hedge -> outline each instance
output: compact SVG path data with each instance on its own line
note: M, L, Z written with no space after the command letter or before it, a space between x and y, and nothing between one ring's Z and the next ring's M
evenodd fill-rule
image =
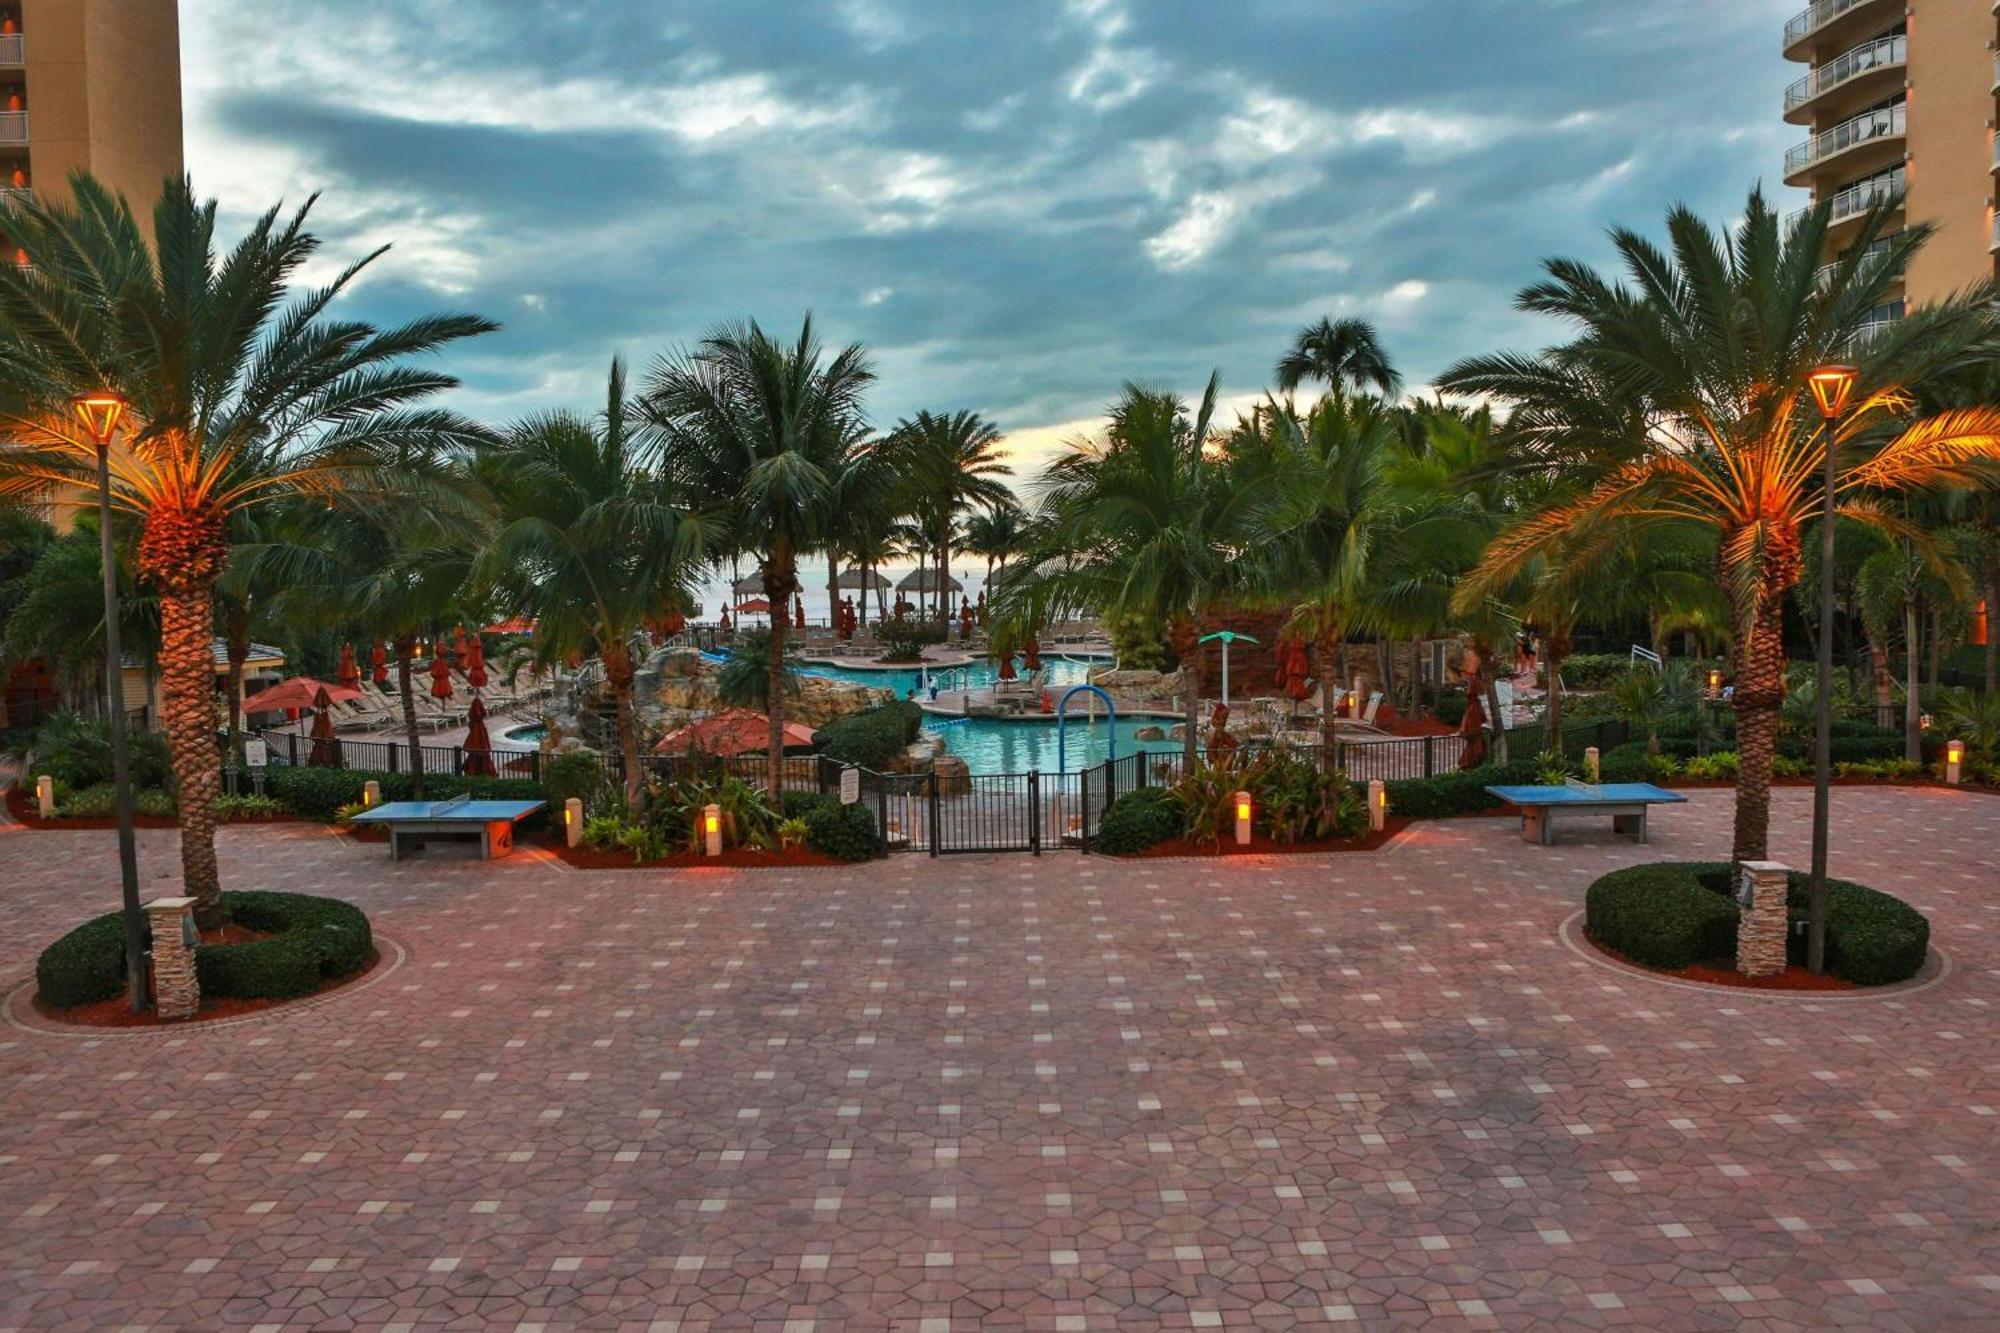
M1103 813L1096 835L1095 850L1108 854L1123 855L1141 851L1180 835L1184 821L1184 812L1166 788L1148 787L1129 792L1115 800Z
M854 862L873 859L883 854L876 809L866 801L844 806L832 795L803 792L785 792L780 801L785 819L803 819L806 824L806 846L838 860Z
M817 731L817 743L821 754L834 762L881 770L915 741L921 728L923 712L914 702L896 701L865 710L828 724Z
M1534 782L1537 778L1537 765L1532 757L1515 759L1507 765L1487 765L1475 769L1451 772L1429 778L1393 780L1386 783L1390 811L1397 815L1420 819L1479 813L1495 807L1501 803L1483 789L1489 785Z
M270 932L269 938L239 943L198 945L195 954L197 974L204 997L281 1000L307 994L366 965L373 955L372 933L365 914L349 903L309 895L248 891L224 893L223 902L232 922L252 930ZM39 998L54 1008L69 1008L111 998L123 992L126 980L122 916L114 912L82 924L44 950L36 965Z
M1740 911L1734 897L1735 874L1726 862L1670 862L1626 868L1601 877L1586 894L1586 921L1591 938L1641 964L1673 970L1704 961L1733 959ZM1920 912L1893 896L1847 881L1827 880L1827 971L1860 986L1877 986L1905 980L1921 970L1928 952L1929 922ZM1788 952L1791 963L1804 964L1806 943L1803 927L1809 908L1810 875L1796 870L1788 876Z
M414 800L413 776L406 772L395 773L308 767L275 766L267 770L265 791L301 816L333 823L341 806L359 803L366 782L378 781L384 801ZM480 799L519 800L548 800L544 786L530 779L477 777L449 774L425 774L424 798L434 800L470 793Z

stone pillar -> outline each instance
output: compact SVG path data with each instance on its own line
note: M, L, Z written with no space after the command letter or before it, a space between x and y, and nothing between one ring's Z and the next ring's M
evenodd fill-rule
M583 804L582 799L573 797L565 801L563 817L565 845L573 849L579 845L584 821Z
M39 817L46 820L55 817L56 805L52 777L43 774L36 779L36 790L37 806Z
M1583 768L1584 778L1588 783L1595 784L1599 783L1601 778L1600 753L1598 747L1592 746L1585 749L1583 757Z
M199 1009L200 995L193 947L187 942L192 934L192 909L196 899L184 896L153 899L144 905L151 927L154 1000L156 1010L162 1019L178 1020L192 1017Z
M1739 926L1736 965L1739 972L1748 977L1772 976L1783 972L1787 964L1787 939L1788 925L1786 903L1789 868L1779 863L1761 861L1740 863L1739 873L1743 881L1738 895L1743 905Z

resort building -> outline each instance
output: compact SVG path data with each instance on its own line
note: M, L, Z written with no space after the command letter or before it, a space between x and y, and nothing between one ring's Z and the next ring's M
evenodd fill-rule
M148 221L164 180L183 173L181 81L177 0L0 0L0 183L11 196L31 189L48 196L66 196L71 172L88 170L128 197L141 219Z
M1908 303L1922 304L1993 276L1997 243L1993 185L2000 162L1994 131L2000 64L1995 51L2000 5L1989 0L1818 0L1787 21L1783 36L1784 57L1810 67L1785 90L1783 115L1806 134L1785 156L1784 182L1810 190L1814 203L1832 200L1834 224L1827 261L1837 259L1852 243L1861 218L1872 203L1890 194L1904 196L1903 219L1931 222L1938 235L1913 261L1902 292L1875 312L1881 324L1900 318Z

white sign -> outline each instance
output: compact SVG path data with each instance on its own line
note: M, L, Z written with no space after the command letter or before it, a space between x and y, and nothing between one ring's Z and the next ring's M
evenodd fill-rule
M839 798L841 805L851 805L857 803L860 798L860 769L850 766L842 770L840 781Z
M261 739L247 738L243 741L246 766L260 769L269 766L268 743Z

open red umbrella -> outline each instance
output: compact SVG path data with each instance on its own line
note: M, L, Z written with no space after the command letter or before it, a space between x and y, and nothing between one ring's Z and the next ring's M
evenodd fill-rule
M807 627L806 614L801 596L795 594L793 619L795 629L803 630Z
M357 689L337 684L329 684L306 676L289 679L251 695L243 701L242 709L245 714L325 707L326 702L343 702L361 698L361 692Z
M497 776L491 753L491 741L486 723L486 711L482 700L475 696L469 708L469 731L463 744L464 756L462 771L470 776Z
M318 712L310 733L313 743L308 759L308 766L329 767L341 767L341 761L330 710L332 699L328 688L323 686L317 692L313 703Z
M450 675L450 665L440 650L433 655L430 669L431 681L430 694L439 699L451 699L454 693Z
M377 686L386 685L389 678L386 649L378 640L371 649L372 679Z
M1031 675L1039 672L1042 666L1038 639L1031 633L1023 647L1023 667Z
M765 714L743 709L730 709L668 733L655 747L655 753L672 754L696 750L721 757L764 751L768 746L769 717ZM814 743L816 733L809 727L789 721L783 724L783 740L786 747L804 747Z
M770 615L772 611L772 606L770 602L763 598L752 597L737 604L738 616L746 614Z
M343 643L336 674L336 679L340 685L351 687L358 685L361 675L352 643Z
M486 667L482 641L475 637L469 642L465 667L467 682L476 690L483 688L487 685L489 679Z

